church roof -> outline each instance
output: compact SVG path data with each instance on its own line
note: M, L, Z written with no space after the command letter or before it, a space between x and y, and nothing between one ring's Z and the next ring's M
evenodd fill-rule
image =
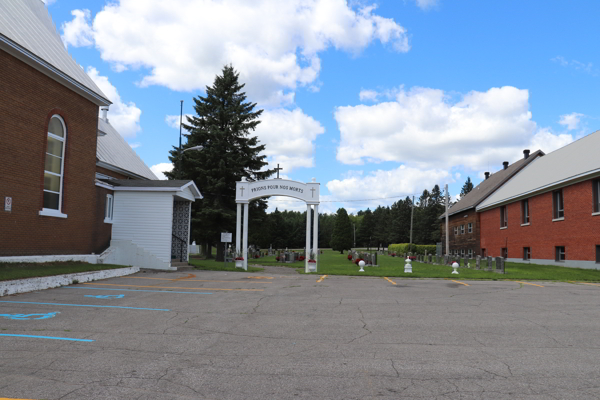
M581 181L600 176L600 158L598 154L600 147L600 131L596 131L546 155L540 158L525 168L506 184L478 206L477 211L488 209L543 193Z
M125 180L115 180L111 179L109 180L102 180L106 183L112 186L115 191L121 190L130 191L153 192L161 191L166 192L180 192L189 189L193 195L195 199L202 199L203 197L193 180L133 180L129 179Z
M535 159L545 154L540 149L531 154L527 159L523 158L509 165L507 169L502 169L490 175L488 179L484 179L478 186L473 188L469 193L464 196L447 211L449 216L474 208L491 195L521 170ZM445 219L445 213L440 216Z
M40 0L0 0L0 49L4 50L25 62L66 86L78 92L99 105L107 105L111 103L90 77L76 61L68 54L44 3Z
M133 174L136 178L141 179L156 180L157 178L154 174L131 147L116 130L111 124L102 118L98 118L98 130L104 134L97 137L97 158L100 163L104 163L117 168L125 173Z

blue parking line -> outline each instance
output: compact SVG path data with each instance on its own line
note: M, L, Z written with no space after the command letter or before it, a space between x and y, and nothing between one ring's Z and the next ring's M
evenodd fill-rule
M72 304L50 303L32 302L10 301L0 301L0 303L7 303L30 304L47 305L70 306L83 307L104 308L108 308L131 309L141 310L162 311L171 311L168 309L163 309L143 308L131 307L117 306L95 305L88 305Z
M104 290L129 291L144 292L165 293L191 294L212 294L214 293L198 292L183 292L169 291L163 290L159 291L153 290L146 290L124 289L114 289L106 288L84 287L73 287L69 286L67 287L61 287L64 289L83 289Z
M90 342L94 342L95 340L86 339L68 338L61 337L39 336L32 335L12 334L0 334L0 336L11 337L17 337L34 338L49 339L60 340L71 341Z

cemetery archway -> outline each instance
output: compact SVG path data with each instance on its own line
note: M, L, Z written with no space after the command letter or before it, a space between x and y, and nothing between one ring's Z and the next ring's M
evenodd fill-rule
M320 184L313 178L311 183L305 183L277 178L250 182L243 178L241 182L236 182L236 199L237 209L236 232L236 252L240 252L240 244L243 244L242 251L244 260L243 265L245 270L247 270L248 260L248 205L250 201L259 198L273 196L282 196L295 198L304 201L307 206L306 241L306 248L305 271L308 272L308 262L311 249L310 236L311 238L311 211L314 206L313 241L312 249L317 263L316 268L318 264L318 218L319 192ZM242 205L243 207L243 230L242 227Z

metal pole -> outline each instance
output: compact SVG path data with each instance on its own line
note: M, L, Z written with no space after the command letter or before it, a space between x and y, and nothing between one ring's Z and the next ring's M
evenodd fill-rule
M411 213L411 217L410 234L410 242L408 243L412 244L412 240L413 224L414 206L414 195L412 201Z
M182 151L181 152L182 142L182 118L183 100L181 100L180 103L180 129L179 148L179 160L178 177L181 178Z
M448 186L446 183L445 188L446 192L445 199L445 212L446 210L445 217L446 238L446 255L449 255L449 226L448 209L449 201Z
M354 238L354 249L356 249L356 234L355 229L355 225L353 222Z

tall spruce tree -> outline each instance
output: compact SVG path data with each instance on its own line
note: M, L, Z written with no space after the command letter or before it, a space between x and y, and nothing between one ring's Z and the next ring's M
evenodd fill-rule
M344 250L348 250L352 248L353 238L353 229L347 211L343 208L338 209L331 240L331 246L334 251L340 251L342 254Z
M473 190L473 184L469 176L467 179L461 190L461 198L463 197L471 191Z
M273 174L274 170L259 171L266 165L265 156L259 155L265 148L264 144L259 146L257 136L250 136L258 124L262 110L253 111L256 103L246 102L246 95L242 90L245 85L238 82L239 74L229 65L223 68L222 75L217 75L212 86L206 88L206 96L194 97L196 116L187 117L187 124L183 124L188 140L182 150L195 146L204 146L198 151L180 152L178 148L171 149L169 158L174 166L173 171L164 174L170 179L193 179L204 198L194 203L192 213L192 237L210 246L217 245L217 260L223 260L223 248L220 244L220 232L234 232L236 216L235 185L243 176L251 181L266 178ZM250 204L250 210L265 210L264 200L258 200Z

